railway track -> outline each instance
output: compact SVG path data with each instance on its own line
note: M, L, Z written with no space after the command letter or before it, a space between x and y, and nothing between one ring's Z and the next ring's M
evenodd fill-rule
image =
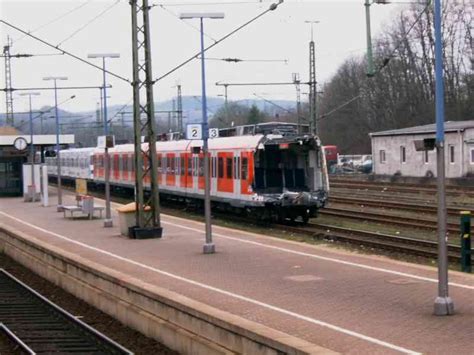
M338 188L357 188L371 190L383 190L395 192L422 193L436 193L436 185L424 185L418 184L398 183L377 182L367 181L360 181L348 179L332 178L330 181L330 186ZM446 188L447 195L454 195L452 196L465 195L470 197L474 197L474 187L470 186L458 186L448 185Z
M321 224L317 223L310 223L307 225L297 225L281 224L275 225L269 224L265 224L266 227L270 227L314 239L320 239L336 241L352 244L359 246L365 246L380 250L393 251L412 256L420 256L432 259L437 259L437 243L403 236L385 234ZM246 218L237 216L217 211L213 211L213 216L218 217L224 220L248 225L250 221ZM455 245L448 245L448 257L451 262L460 263L460 247ZM123 197L112 196L113 200L119 203L124 203L131 202ZM103 193L95 190L94 195L103 198ZM168 206L172 209L176 209L176 206Z
M356 229L339 227L328 225L315 223L311 223L304 227L294 226L285 226L286 230L292 232L309 236L320 239L339 241L369 247L402 253L406 255L416 256L420 256L432 259L437 259L437 243L435 242L400 236L396 236L387 234L370 232ZM450 262L460 263L460 246L453 245L448 245L448 258Z
M0 268L0 323L4 323L4 328L12 341L27 348L26 353L72 353L95 354L132 354L131 352L100 333L48 300L4 270Z
M400 210L417 212L426 213L437 213L437 206L431 205L420 204L399 202L365 198L366 199L343 196L335 194L336 195L330 194L329 201L333 203L347 204L351 205L366 206L394 209L400 209ZM472 207L466 207L464 208L451 206L447 208L447 213L450 215L459 216L461 211L471 211L473 214L474 208Z
M437 230L437 221L433 219L410 218L408 217L383 214L378 213L338 208L330 207L326 207L318 212L321 215L336 217L340 217L348 219L369 221L378 223L382 223L404 227L410 227L432 231ZM454 234L459 233L459 224L455 223L447 223L447 231Z

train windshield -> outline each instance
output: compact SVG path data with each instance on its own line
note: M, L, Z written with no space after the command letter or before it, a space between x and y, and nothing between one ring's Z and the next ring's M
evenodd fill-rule
M315 174L316 168L320 165L319 152L319 148L312 143L303 144L299 142L285 143L272 142L264 145L264 149L257 150L255 154L255 171L254 188L256 192L267 193L279 193L287 191L313 191L319 188Z

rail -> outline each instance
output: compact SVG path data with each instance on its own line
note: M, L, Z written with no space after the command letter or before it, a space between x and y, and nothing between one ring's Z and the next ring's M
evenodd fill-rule
M35 353L68 353L75 352L101 354L134 354L128 350L53 303L3 269L0 269L0 321L24 344Z

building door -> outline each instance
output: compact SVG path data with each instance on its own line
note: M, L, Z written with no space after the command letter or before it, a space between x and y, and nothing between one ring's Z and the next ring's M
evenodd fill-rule
M22 185L22 159L2 159L0 162L0 196L23 196Z

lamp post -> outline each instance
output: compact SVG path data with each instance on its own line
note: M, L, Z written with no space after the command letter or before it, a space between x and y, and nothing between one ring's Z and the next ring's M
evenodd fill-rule
M444 146L445 142L444 131L444 97L443 74L443 48L442 37L441 0L434 0L434 7L435 50L435 96L436 130L437 170L438 221L438 295L435 300L434 307L434 315L450 315L454 313L454 304L448 292L448 274L447 235L446 230L447 220L445 186L445 161Z
M106 65L105 58L118 58L121 56L117 53L107 53L105 54L89 54L87 58L102 58L103 70L103 92L102 96L103 100L103 105L104 135L108 137L109 131L108 125L107 108L106 80ZM105 183L106 205L106 214L104 222L104 227L113 227L113 222L111 216L110 193L110 163L107 144L106 143L104 156L105 164Z
M202 92L202 110L203 116L202 120L204 165L205 193L204 192L205 222L205 228L206 240L203 249L203 254L211 254L215 252L215 246L212 240L211 215L210 185L209 166L208 139L209 132L208 127L207 104L206 93L205 78L204 33L203 23L205 18L214 19L224 19L224 13L182 13L179 19L191 19L200 18L200 24L201 62Z
M34 155L35 151L34 147L33 136L33 126L32 105L32 101L31 96L37 96L41 94L38 92L29 92L25 93L21 93L20 96L29 96L29 115L30 137L30 152L31 174L31 183L29 187L30 191L28 191L32 202L36 202L36 187L35 183L34 160L35 162Z
M57 80L66 80L69 78L62 76L51 76L45 77L42 79L46 81L54 80L55 104L56 129L56 146L57 180L58 201L57 210L59 212L63 212L62 198L61 179L61 172L60 149L60 145L59 136L60 132L59 119L58 109L57 94Z

